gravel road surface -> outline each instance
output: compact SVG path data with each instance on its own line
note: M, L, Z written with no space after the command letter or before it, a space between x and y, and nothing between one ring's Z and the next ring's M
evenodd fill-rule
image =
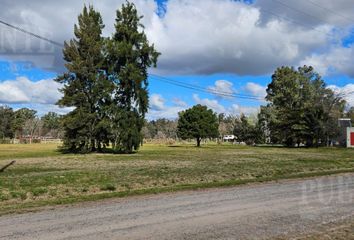
M39 212L14 215L8 215L0 217L0 240L19 239L23 240L32 239L83 239L87 240L108 239L263 239L279 237L291 238L301 234L315 232L325 225L348 220L354 218L354 174L339 175L302 180L292 180L227 188L183 192L150 196L130 197L123 199L113 199L56 208Z

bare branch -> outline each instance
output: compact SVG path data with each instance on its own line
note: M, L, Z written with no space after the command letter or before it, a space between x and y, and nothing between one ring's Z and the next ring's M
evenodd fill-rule
M16 161L14 161L10 162L10 163L6 165L1 168L0 169L0 173L5 171L5 169L6 169L12 165L15 164Z

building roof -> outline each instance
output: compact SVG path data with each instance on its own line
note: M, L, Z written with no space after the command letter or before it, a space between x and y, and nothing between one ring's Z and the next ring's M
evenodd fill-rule
M352 127L351 123L351 119L349 118L340 118L342 119L338 119L339 128L340 127L346 127L344 128L348 127Z

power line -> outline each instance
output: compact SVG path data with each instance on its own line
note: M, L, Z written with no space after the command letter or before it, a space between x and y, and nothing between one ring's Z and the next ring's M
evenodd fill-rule
M332 25L332 24L318 17L312 15L308 13L293 7L279 0L272 0L283 6L293 10L294 11L305 15L310 17L314 19L316 19L323 23L327 24Z
M323 23L321 24L327 24L332 26L333 24L327 21L322 19L322 18L312 15L304 11L297 9L299 8L294 8L294 7L283 2L279 0L272 0L283 6L293 10L294 11L310 17L314 19L316 19L321 22ZM342 27L336 27L342 29L345 33L346 31L347 30ZM353 32L351 31L350 31L351 33ZM323 8L322 6L321 8Z
M2 24L6 26L29 35L41 40L48 42L54 45L59 47L63 47L64 45L60 43L47 38L31 32L19 27L15 26L4 21L0 20L0 24Z
M354 22L354 19L351 18L347 16L333 10L329 8L327 8L311 0L307 0L307 2L324 10L331 12L336 15L348 20L348 21L353 22Z
M307 28L311 29L324 34L329 36L333 36L335 35L324 31L322 31L316 28L302 23L291 19L286 17L281 16L275 13L270 11L267 9L259 9L261 12L269 14L275 16L288 22L294 24Z
M276 13L269 10L270 9L259 8L259 11L267 14L272 15L276 17L286 21L293 24L297 25L314 30L318 32L323 33L327 35L332 37L336 37L336 35L332 32L327 32L320 30L317 28L303 23L287 17L282 16ZM330 23L312 15L298 9L296 9L278 0L272 0L276 2L277 2L281 5L288 8L306 15L312 18L315 18L325 24L332 25L334 24Z
M209 93L213 93L221 95L229 96L246 97L254 98L256 97L252 95L242 94L238 94L227 92L216 90L211 89L207 89L203 87L196 85L182 82L172 79L161 76L154 74L150 74L150 76L152 76L174 83L178 83L176 84L182 85L195 89L206 91Z
M150 74L154 79L173 85L201 92L206 93L213 94L226 97L235 98L246 99L251 100L262 101L265 99L249 95L243 94L238 94L225 92L211 89L204 88L200 86L181 82L176 80L153 74Z

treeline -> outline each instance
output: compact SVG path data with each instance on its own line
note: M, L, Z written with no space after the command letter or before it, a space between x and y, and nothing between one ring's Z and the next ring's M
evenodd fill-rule
M265 139L264 135L258 123L257 116L249 116L243 115L239 116L221 114L215 115L217 119L213 122L219 125L217 131L213 138L222 141L224 136L233 134L238 137L236 141L240 142L244 142L250 145L257 143L264 143ZM142 132L144 139L166 140L169 139L178 140L182 139L181 135L178 131L178 123L180 118L173 120L163 118L145 122ZM187 138L193 139L195 137L189 135L191 130L187 128ZM211 122L206 122L207 129L209 128ZM196 115L197 119L199 116L197 113Z
M340 131L338 122L339 118L348 117L354 122L354 106L346 112L346 102L341 95L326 87L325 83L319 74L310 66L304 66L297 69L290 67L284 67L278 68L272 76L272 80L267 89L267 105L261 107L260 111L257 117L249 117L242 115L238 117L230 116L226 116L222 114L218 116L209 109L204 106L198 105L179 113L179 118L177 124L176 136L185 139L196 138L198 147L202 138L215 138L219 136L234 134L237 141L249 144L262 143L282 144L290 147L303 145L308 147L317 146L327 146L337 142ZM164 129L162 126L155 129ZM159 121L160 124L167 121ZM159 135L164 135L163 131ZM176 135L173 131L172 135ZM152 126L157 123L157 120Z
M234 141L246 143L248 145L258 144L265 143L266 141L265 135L257 118L257 116L247 116L242 114L239 116L230 116L224 117L224 115L219 115L220 123L219 128L219 132L221 137L229 134L233 134L237 139Z
M59 114L53 112L49 112L42 117L38 117L36 111L31 109L26 108L22 108L15 111L11 108L7 106L0 106L0 143L9 143L11 139L19 139L20 142L25 143L30 143L38 141L39 138L62 138L63 134L60 121L61 123L62 116L58 115Z
M172 139L177 140L177 120L171 120L164 118L150 121L145 121L142 131L143 137L146 139Z

